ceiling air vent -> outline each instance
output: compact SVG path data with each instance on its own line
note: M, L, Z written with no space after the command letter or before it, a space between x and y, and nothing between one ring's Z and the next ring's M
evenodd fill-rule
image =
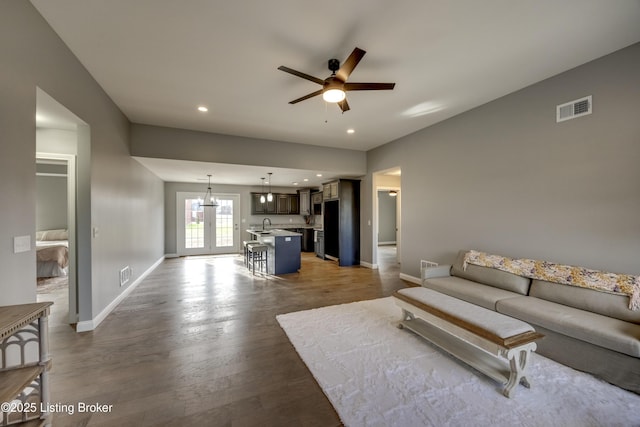
M582 116L587 115L592 113L592 96L588 96L583 98L559 105L558 105L556 109L557 117L556 121L560 122L576 118Z

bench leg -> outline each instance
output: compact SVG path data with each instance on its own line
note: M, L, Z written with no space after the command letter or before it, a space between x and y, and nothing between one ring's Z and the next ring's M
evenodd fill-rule
M402 317L400 321L396 325L398 329L403 329L403 327L404 327L402 322L407 321L415 320L415 318L414 314L403 308L402 311Z
M518 383L530 389L530 384L526 376L526 368L531 351L535 351L536 347L535 343L529 343L529 344L509 350L506 355L510 365L510 377L503 391L503 395L509 398L511 397L515 391L515 387Z

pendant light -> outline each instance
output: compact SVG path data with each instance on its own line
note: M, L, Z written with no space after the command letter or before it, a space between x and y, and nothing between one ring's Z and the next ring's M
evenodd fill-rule
M267 195L267 200L268 202L272 202L273 200L273 195L271 191L271 185L272 177L272 173L268 173L269 177L269 191Z
M208 174L208 187L204 197L204 200L200 198L199 199L199 206L202 207L217 207L218 205L215 201L211 190L211 174Z
M263 204L267 201L266 200L264 193L264 182L265 178L263 177L261 178L262 182L262 192L260 196L260 203Z

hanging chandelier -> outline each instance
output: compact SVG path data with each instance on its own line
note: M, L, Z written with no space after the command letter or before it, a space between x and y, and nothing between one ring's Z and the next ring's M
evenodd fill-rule
M204 199L200 198L198 198L200 208L201 207L217 207L218 205L215 200L212 193L211 184L211 174L208 174L208 187L204 197Z

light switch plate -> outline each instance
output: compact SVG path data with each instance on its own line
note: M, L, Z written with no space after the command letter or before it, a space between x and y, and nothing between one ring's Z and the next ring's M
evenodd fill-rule
M15 236L14 239L14 253L18 253L27 252L31 250L31 238L30 234L25 236Z

